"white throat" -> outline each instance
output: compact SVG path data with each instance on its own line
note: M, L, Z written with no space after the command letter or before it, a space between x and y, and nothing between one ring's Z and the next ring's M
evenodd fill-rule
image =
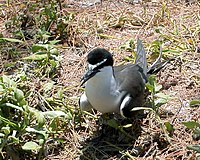
M91 105L97 110L103 113L112 112L119 112L119 109L121 98L123 95L118 90L118 86L116 82L115 78L113 74L113 68L110 66L106 66L99 70L101 71L95 74L97 75L94 76L86 82L86 86L85 91L87 97Z

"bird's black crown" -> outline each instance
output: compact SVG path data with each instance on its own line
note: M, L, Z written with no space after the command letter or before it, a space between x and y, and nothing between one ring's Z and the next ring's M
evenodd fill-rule
M101 64L104 66L112 66L113 64L113 59L112 54L105 49L103 48L96 48L90 52L89 53L87 57L87 59L88 63L93 65L103 62L103 63ZM106 61L104 62L102 61Z

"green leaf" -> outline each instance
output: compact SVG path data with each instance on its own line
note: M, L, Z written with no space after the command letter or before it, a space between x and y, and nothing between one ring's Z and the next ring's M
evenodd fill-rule
M166 99L169 99L170 97L171 96L163 93L157 93L156 92L155 97Z
M61 89L60 88L56 94L56 97L60 99L64 98L64 91Z
M22 58L25 60L31 60L40 61L46 59L47 59L48 55L46 53L42 52L34 54L33 54L29 56Z
M156 75L150 75L148 79L148 81L151 85L155 85L154 84L156 81Z
M9 136L8 139L12 139L12 142L16 143L14 144L19 144L20 141L19 138L18 138L14 136Z
M34 44L32 47L32 52L35 52L33 53L43 50L48 51L49 47L49 45L47 44Z
M198 152L199 154L200 152L200 145L188 145L187 148Z
M198 127L194 129L194 134L199 134L200 136L200 127Z
M54 45L60 42L62 40L53 40L48 42L50 43L48 44Z
M111 127L116 128L114 129L118 129L119 125L115 119L109 119L107 122L107 124Z
M42 113L43 112L37 111L35 112L35 116L38 122L38 126L41 127L45 124L45 119Z
M167 100L162 98L159 98L154 101L154 102L157 107L159 107L163 104L167 103Z
M41 111L38 110L34 108L30 107L29 108L30 112L35 115L36 118L38 122L38 126L41 127L44 125L45 121L45 119Z
M193 106L200 105L200 100L193 100L191 101L190 102L190 106L192 107Z
M150 92L154 92L154 86L149 83L146 83L146 86Z
M19 110L23 112L24 111L23 108L13 104L9 103L2 103L4 104L0 104L1 107L9 107Z
M0 40L4 40L5 41L18 43L22 43L24 42L18 39L10 38L0 38Z
M170 53L175 53L179 54L181 52L177 50L167 49L169 50L164 50L161 52Z
M1 82L7 85L4 85L10 88L13 89L16 87L17 87L17 86L16 82L15 82L7 76L6 75L2 75L0 78Z
M58 49L54 48L53 47L50 51L50 53L54 55L58 55L59 54Z
M51 81L53 82L49 82L45 84L44 83L43 89L46 93L47 92L53 88L55 82Z
M10 82L10 78L8 76L4 75L0 78L2 78L2 82L5 83L9 84Z
M162 85L156 84L155 85L155 92L157 92L161 90L162 89Z
M188 129L192 129L196 127L200 127L200 123L193 121L190 121L186 122L182 122Z
M18 130L19 128L20 127L16 124L5 118L1 116L0 117L0 121L2 121L11 126Z
M1 129L6 135L10 134L10 127L6 126L8 127L2 127Z
M38 130L34 128L28 127L26 129L27 132L40 134L44 136L44 139L47 139L48 137L48 135L46 131L42 130Z
M165 122L164 124L166 128L169 133L173 132L175 130L173 126L170 122Z
M30 141L28 142L26 142L22 147L23 150L38 150L42 147L40 146L35 142L31 141Z
M63 116L64 117L68 115L61 111L45 111L47 112L42 112L42 113L44 116L48 116L50 118L54 118Z
M19 102L23 100L24 99L24 95L23 91L19 90L21 89L16 88L14 92L14 95L17 101Z
M130 39L126 42L124 43L126 44L124 44L119 47L120 49L124 49L130 51L134 51L135 46L134 43L134 39Z
M158 93L154 95L156 96L154 97L158 98L155 100L155 105L161 105L167 103L168 99L169 101L170 96L163 93Z

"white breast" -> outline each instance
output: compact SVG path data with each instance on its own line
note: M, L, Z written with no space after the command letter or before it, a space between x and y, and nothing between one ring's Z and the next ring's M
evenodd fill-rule
M91 105L97 110L103 113L114 112L119 112L119 107L121 99L122 96L120 92L118 91L117 86L115 79L113 75L113 70L111 66L109 66L102 68L98 73L86 82L86 86L85 91L87 97Z

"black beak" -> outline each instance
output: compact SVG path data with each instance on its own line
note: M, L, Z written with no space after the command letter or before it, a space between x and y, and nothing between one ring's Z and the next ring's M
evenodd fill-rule
M97 73L101 71L98 69L102 68L102 66L106 61L108 59L104 59L104 60L94 65L93 63L93 65L91 64L88 65L88 67L87 71L81 79L81 85L82 85L91 78Z
M88 69L88 70L83 76L81 79L81 86L87 81L91 78L98 72L100 71L98 70L92 70Z

